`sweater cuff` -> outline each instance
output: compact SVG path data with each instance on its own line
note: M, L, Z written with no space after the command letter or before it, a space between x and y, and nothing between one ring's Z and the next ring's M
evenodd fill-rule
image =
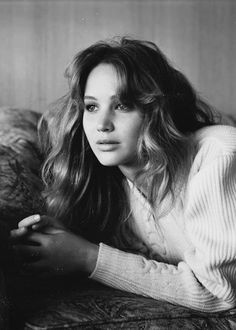
M124 281L128 274L129 279L131 273L133 277L134 268L130 265L137 262L140 258L140 256L136 255L130 255L130 254L109 246L103 243L99 243L99 249L98 256L96 264L94 271L90 274L89 278L100 282L106 284L113 286L119 287L120 277L123 277Z
M112 263L113 265L115 264L116 265L115 259L117 259L117 254L121 251L119 251L115 248L110 247L103 243L100 243L99 246L98 256L95 267L93 271L90 275L89 278L94 280L101 281L106 277L106 273L109 272L109 274L112 270Z

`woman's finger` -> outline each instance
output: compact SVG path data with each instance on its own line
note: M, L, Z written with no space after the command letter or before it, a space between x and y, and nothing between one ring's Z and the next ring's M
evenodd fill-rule
M27 243L28 242L33 242L37 244L37 245L41 245L43 238L44 234L39 232L35 232L30 229L31 228L25 227L20 228L11 230L10 235L10 239L14 242L18 243L18 241Z
M29 231L30 230L26 227L22 227L20 228L11 230L10 235L10 239L14 240L21 239L22 239L22 237L26 236Z
M38 276L40 278L46 278L57 275L61 275L64 273L64 269L62 267L58 267L52 268L48 265L47 261L46 263L43 259L33 262L25 262L22 267L24 272L30 274L34 274Z
M49 217L45 215L41 215L40 217L40 221L38 221L33 224L32 223L32 228L33 230L37 230L41 228L53 225L53 218Z
M39 214L35 214L25 218L18 223L18 228L27 227L33 226L34 225L40 222L41 218Z
M40 222L39 222L34 225L31 226L32 230L39 230L44 233L53 234L51 233L61 232L61 230L65 230L65 226L59 221L55 218L50 217L46 215L41 215L40 220Z
M18 225L19 228L26 227L27 227L33 230L38 230L43 228L50 227L50 226L56 228L64 229L65 228L63 224L61 222L54 218L50 217L46 215L41 215L37 214L28 217L20 221Z
M15 245L11 248L13 248L13 250L20 259L27 260L37 259L40 258L40 248L39 246L23 245Z
M42 245L43 241L44 243L45 238L45 234L40 232L30 231L29 231L24 240L24 241L26 244L31 243L33 243L37 245Z

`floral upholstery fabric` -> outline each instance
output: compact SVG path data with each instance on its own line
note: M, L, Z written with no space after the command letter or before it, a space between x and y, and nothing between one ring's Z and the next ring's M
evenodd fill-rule
M5 272L6 291L4 285L4 278L0 276L1 280L0 291L0 329L7 329L6 316L9 312L9 327L13 330L29 329L33 330L60 329L159 329L210 329L214 330L227 329L236 329L236 308L225 312L208 314L199 312L165 302L158 301L113 289L86 279L79 275L67 278L41 279L20 276L18 272L9 275ZM4 241L10 229L16 227L17 222L27 215L34 213L42 213L44 209L43 202L41 195L42 185L39 174L42 161L42 156L38 148L37 125L40 115L30 110L0 108L0 255L4 255ZM232 116L227 118L226 123L236 125L236 119ZM6 301L6 292L8 296L8 301Z
M42 158L39 151L37 133L37 123L41 115L32 111L23 109L14 109L5 107L0 109L0 329L5 329L7 326L7 320L10 303L6 295L5 281L3 271L5 267L14 272L16 271L16 264L12 257L8 248L8 237L10 229L16 227L19 220L32 213L41 212L43 208L43 204L41 196L42 186L39 174Z
M41 212L43 204L41 196L42 186L39 173L42 161L38 145L37 128L37 124L41 114L28 110L24 110L8 108L0 108L0 220L6 224L10 229L16 226L19 220L33 213Z
M236 309L225 312L208 314L199 312L165 302L159 301L106 287L100 284L81 278L78 276L73 278L50 280L32 285L28 281L25 287L17 285L18 294L15 303L18 308L18 321L22 316L24 329L38 330L53 329L99 329L103 330L108 329L147 329L151 330L176 329L209 329L216 330L235 329L236 325ZM21 293L24 289L24 300L22 305Z

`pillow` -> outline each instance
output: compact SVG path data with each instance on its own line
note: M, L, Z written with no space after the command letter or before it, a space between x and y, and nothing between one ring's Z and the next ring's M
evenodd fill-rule
M42 156L39 149L37 131L37 124L40 117L40 114L31 110L11 108L4 107L0 109L0 221L3 226L7 226L8 230L17 227L17 223L26 216L36 213L43 213L43 200L41 194L43 185L40 176L40 169L42 162Z

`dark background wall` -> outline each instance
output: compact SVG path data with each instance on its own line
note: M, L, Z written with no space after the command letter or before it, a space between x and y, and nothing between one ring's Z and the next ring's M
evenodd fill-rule
M186 74L198 91L214 105L224 112L236 113L236 1L231 0L78 0L0 0L0 106L5 105L27 107L42 112L46 109L47 105L66 91L67 84L63 76L64 69L75 53L95 41L113 36L126 34L138 38L151 40L156 42L174 64Z

